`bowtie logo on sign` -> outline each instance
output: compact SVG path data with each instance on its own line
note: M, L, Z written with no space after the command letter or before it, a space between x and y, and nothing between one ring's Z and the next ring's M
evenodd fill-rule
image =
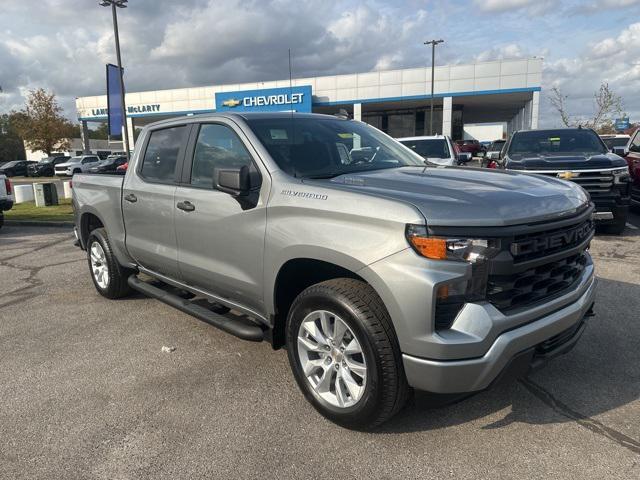
M230 99L223 102L222 101L222 105L228 107L232 108L237 106L241 104L241 101L236 99Z
M297 86L295 87L288 87L246 91L236 92L222 92L216 93L216 110L221 111L233 110L249 112L250 111L286 111L311 112L312 96L310 86Z

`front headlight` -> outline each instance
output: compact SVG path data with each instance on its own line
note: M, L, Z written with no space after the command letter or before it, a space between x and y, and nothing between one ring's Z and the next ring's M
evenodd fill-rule
M619 168L612 170L612 173L614 177L614 183L617 184L623 183L628 181L629 179L629 168L627 167L621 167L623 168Z
M435 293L435 313L434 326L437 331L450 328L459 312L465 303L480 301L486 299L486 292L488 276L488 260L500 253L500 239L456 238L450 238L429 236L425 225L415 225L411 224L406 226L406 238L411 246L419 255L432 260L446 260L470 263L471 273L471 278L456 279L438 284Z
M422 256L434 260L441 260L464 261L470 263L477 263L485 261L494 256L500 251L500 241L495 239L451 238L429 236L425 225L419 225L409 224L406 228L406 237L409 243L416 252Z

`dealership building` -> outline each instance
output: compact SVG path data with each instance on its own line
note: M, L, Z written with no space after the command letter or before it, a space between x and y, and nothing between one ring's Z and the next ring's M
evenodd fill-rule
M126 93L128 130L132 139L134 129L159 120L180 116L226 111L293 111L333 114L346 110L353 118L364 121L395 137L428 135L430 130L431 68L411 68L403 69L236 84L232 84ZM537 128L543 60L534 58L439 66L434 70L434 100L433 131L456 139L473 138L480 140L492 140L496 138L478 138L482 132L496 132L495 127L504 135L519 129ZM76 103L78 118L86 130L88 122L105 122L107 117L107 96L78 97ZM484 133L495 137L498 133Z

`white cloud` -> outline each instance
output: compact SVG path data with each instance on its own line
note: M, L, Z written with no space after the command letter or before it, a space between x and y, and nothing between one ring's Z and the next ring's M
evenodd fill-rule
M532 14L536 15L546 13L551 6L559 2L555 2L552 0L474 0L473 3L478 9L484 12L497 13L501 13L518 10L527 9Z

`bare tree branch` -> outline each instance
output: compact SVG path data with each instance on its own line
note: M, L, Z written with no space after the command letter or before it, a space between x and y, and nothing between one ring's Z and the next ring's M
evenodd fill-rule
M573 116L569 114L566 105L566 101L569 96L563 94L558 87L552 87L549 101L558 113L564 126L569 127L580 125L588 128L592 128L599 133L609 133L615 130L613 126L615 117L620 116L623 111L623 106L621 97L614 93L610 88L607 82L603 82L594 94L594 115L584 120L575 120Z

